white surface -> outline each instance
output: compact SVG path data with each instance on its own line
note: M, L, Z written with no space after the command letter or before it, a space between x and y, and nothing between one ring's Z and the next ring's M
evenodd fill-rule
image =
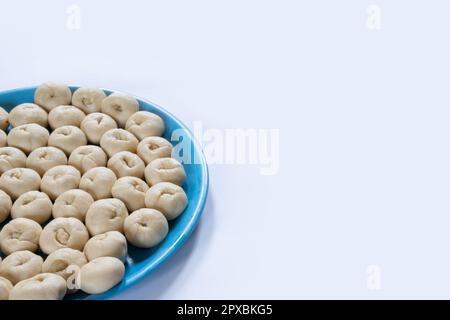
M51 79L77 84L101 86L124 90L149 99L165 107L189 125L201 119L205 128L279 128L281 133L280 170L276 176L261 176L257 166L212 165L210 196L199 228L183 248L156 272L117 298L193 299L198 298L335 298L450 297L449 254L450 137L448 15L450 8L448 1L255 1L59 1L41 0L37 1L1 1L0 6L0 90L32 85ZM366 25L366 8L373 3L382 9L381 31L370 31ZM81 7L81 30L66 29L66 8L73 3ZM381 290L369 290L367 268L375 264L381 271Z

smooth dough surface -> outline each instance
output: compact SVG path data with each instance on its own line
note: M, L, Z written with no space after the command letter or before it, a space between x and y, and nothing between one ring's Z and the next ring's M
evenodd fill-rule
M49 111L58 106L63 105L69 105L71 101L72 95L71 91L67 85L57 82L45 82L38 87L35 92L34 98L34 102L48 111Z
M61 248L70 248L82 251L86 242L89 240L89 235L87 230L83 223L79 220L71 217L67 218L60 217L51 221L44 227L39 240L39 244L40 248L44 253L49 254Z
M145 178L147 182L150 186L160 182L170 182L182 186L185 180L186 176L184 168L180 162L173 158L160 158L156 159L149 163L145 169Z
M124 235L117 231L108 231L108 232L96 235L89 240L85 245L84 252L88 260L91 261L99 257L108 256L117 258L122 261L126 261L127 251L127 241Z
M9 125L8 117L9 117L8 113L4 108L0 106L0 130L5 130Z
M125 271L124 264L118 259L114 257L100 257L91 261L83 266L80 271L81 286L81 290L90 294L98 294L107 291L119 283L123 278Z
M81 129L85 134L90 143L99 144L100 140L104 133L110 130L117 128L117 124L113 118L106 114L102 113L96 113L92 113L87 115L83 120L81 124Z
M115 173L118 178L123 177L129 176L133 176L139 178L143 178L144 176L145 164L143 160L137 155L133 153L126 151L122 151L113 155L108 161L107 166Z
M70 155L68 163L76 168L83 174L89 170L96 167L105 167L107 163L107 156L105 152L100 147L92 145L87 145L85 146L81 146L74 150Z
M22 251L17 251L12 253L5 258L0 265L0 276L5 278L9 280L14 285L21 281L32 277L40 273L42 269L43 260L41 256L33 253L30 251L24 250Z
M27 124L21 125L12 129L9 133L7 138L7 142L9 146L19 148L24 152L28 154L37 148L41 147L46 146L49 140L49 133L47 129L37 124L31 123Z
M90 207L86 215L86 226L89 232L92 236L111 231L116 231L123 232L123 225L125 220L128 215L128 211L125 205L121 200L113 198L103 199L95 201Z
M11 198L13 200L17 199L20 195L26 192L34 190L39 190L41 182L41 178L37 172L31 169L27 168L15 168L7 171L2 174L0 178L0 188L8 194Z
M31 152L26 160L26 167L34 170L42 176L50 169L56 166L63 165L67 165L67 157L63 151L55 147L48 146L38 148Z
M52 210L52 214L54 218L63 217L72 217L84 222L87 211L91 205L94 201L93 197L87 192L83 190L79 189L72 189L65 192L58 196L55 201Z
M0 149L0 175L9 170L15 168L25 167L26 163L27 157L24 152L17 148L11 147L3 147L1 148Z
M40 185L41 191L45 192L53 201L61 194L68 190L74 189L78 188L80 182L81 176L80 172L75 168L71 166L67 165L60 165L52 168L45 173L43 177Z
M66 293L66 281L60 276L56 274L50 273L40 273L28 279L23 280L14 286L10 293L10 300L62 300L62 299Z
M140 209L145 207L145 197L146 193L149 188L147 184L143 180L136 177L123 177L118 179L115 183L112 188L112 196L123 201L127 207L130 212Z
M18 218L12 220L5 225L0 232L0 249L5 255L9 255L14 252L19 251L26 250L34 252L38 249L38 244L40 235L42 231L42 227L36 222L30 219L24 218Z
M25 218L33 220L40 224L42 224L48 220L51 216L53 204L52 202L46 193L38 191L29 191L19 196L19 197L14 203L11 210L11 216L13 219L20 218Z
M73 93L72 100L72 104L80 109L85 113L88 114L101 111L101 107L103 100L107 97L104 91L98 88L84 87L80 87Z
M87 144L87 139L85 135L82 130L74 126L69 125L67 126L63 126L56 129L51 133L48 139L48 145L56 147L60 149L65 152L68 157L71 153L71 152L80 146Z
M139 104L137 100L133 97L125 94L119 93L113 93L104 99L102 103L101 111L104 113L109 115L118 123L119 127L124 128L128 119L135 113L139 110Z
M35 123L44 127L47 127L48 123L48 115L46 111L42 108L36 104L32 103L25 103L17 106L12 109L9 115L9 121L12 126L15 127L26 124Z
M145 204L147 208L152 208L157 210L164 214L167 219L170 220L176 219L185 209L187 205L188 201L187 196L184 190L179 186L169 182L161 182L154 185L146 192L145 199Z
M106 132L102 137L100 141L100 146L103 148L110 158L115 154L122 151L128 151L134 153L136 152L137 146L139 142L137 138L131 133L125 130L121 129L113 129Z
M124 225L124 230L127 240L136 247L145 248L150 248L155 246L161 242L167 235L169 228L167 220L162 213L156 210L144 208L145 209L140 209L134 212L126 218Z
M86 114L78 108L74 106L68 105L61 105L52 109L48 115L48 120L49 126L53 129L64 126L70 125L74 126L79 127Z
M97 167L89 170L82 176L79 186L79 188L91 194L92 197L96 200L103 199L111 197L111 191L112 187L117 180L116 176L113 171L105 167Z
M125 128L136 136L140 140L150 136L159 136L163 135L165 128L164 122L161 117L153 113L146 111L139 111L130 116L131 117L127 120Z

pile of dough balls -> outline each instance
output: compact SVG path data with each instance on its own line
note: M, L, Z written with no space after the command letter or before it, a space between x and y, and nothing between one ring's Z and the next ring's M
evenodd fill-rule
M120 93L106 94L103 90L95 88L80 88L73 92L64 84L47 82L35 89L34 103L19 104L8 113L0 106L0 268L0 300L35 299L59 299L80 289L90 295L107 291L122 281L125 271L128 247L151 248L162 242L169 230L169 221L177 218L187 207L187 196L182 187L186 176L183 166L172 157L172 144L162 137L166 124L157 114L139 110L139 102L133 97Z

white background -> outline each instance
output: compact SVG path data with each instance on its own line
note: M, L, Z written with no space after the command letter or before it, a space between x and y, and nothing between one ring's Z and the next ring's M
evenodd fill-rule
M192 1L12 1L0 0L0 90L35 85L47 80L58 80L73 84L108 87L130 92L162 105L192 127L194 121L202 121L205 128L227 129L232 128L280 129L280 171L274 176L262 176L257 165L210 165L211 185L209 199L199 227L183 248L158 270L118 297L152 299L243 298L450 298L450 217L449 87L450 55L448 41L450 4L446 1L381 1L374 0L264 1L258 0ZM381 8L381 30L370 30L366 24L368 6L374 4ZM67 7L74 4L81 8L81 29L67 29ZM367 267L377 265L381 283L379 291L368 285Z

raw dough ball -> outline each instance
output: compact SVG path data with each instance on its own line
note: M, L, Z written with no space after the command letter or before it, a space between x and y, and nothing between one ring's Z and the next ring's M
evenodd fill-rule
M71 91L68 86L64 84L55 82L46 82L41 85L36 89L34 98L34 102L49 111L58 106L63 105L69 105L71 101L72 95Z
M81 221L73 217L65 218L60 217L51 221L44 227L39 240L39 244L40 248L44 253L49 254L61 248L70 248L82 251L86 242L89 240L89 235L87 229Z
M48 122L51 128L55 129L59 127L70 125L74 126L79 127L82 121L86 117L85 113L76 107L68 105L61 105L51 110L48 116Z
M26 165L26 160L27 158L24 152L19 149L12 147L3 147L1 148L0 149L0 175L4 173L4 172L14 168L25 167Z
M127 252L127 241L124 235L117 231L110 231L105 233L99 234L91 238L85 245L84 252L88 260L91 261L97 258L106 256L118 258L119 260L124 261L126 260Z
M136 136L140 140L150 136L160 136L164 133L165 127L164 122L161 117L153 113L146 111L140 111L133 114L128 120L126 124L125 128Z
M134 176L134 177L143 178L144 176L145 165L142 159L138 158L140 157L135 154L127 151L123 151L115 154L110 158L107 164L109 169L113 170L117 177Z
M49 138L49 133L47 129L37 124L31 123L32 124L27 124L16 127L11 130L8 135L7 140L9 146L16 147L28 154L35 149L41 147L46 146L48 142Z
M2 190L0 190L0 223L1 223L6 220L9 216L12 205L12 201L9 195Z
M161 182L152 186L147 192L145 198L145 204L147 208L152 208L157 210L164 214L168 220L172 220L176 218L183 212L187 205L188 201L185 191L179 186L169 182Z
M19 196L12 207L11 212L11 216L13 219L20 218L25 218L33 220L40 224L46 222L51 216L53 203L46 194L42 192L36 191L29 191Z
M63 126L54 130L51 134L48 140L48 145L51 146L57 147L65 152L68 157L73 150L74 150L78 147L87 144L87 139L84 133L78 127L72 126Z
M128 241L136 247L145 248L153 247L160 243L167 235L169 228L167 220L162 213L156 210L144 208L145 209L140 209L134 212L125 219L124 228L125 235Z
M79 185L81 176L80 172L75 168L71 166L67 165L60 165L52 168L45 173L43 177L40 185L41 191L45 192L53 201L61 194L68 190L77 189Z
M130 212L140 209L145 207L145 194L149 188L147 184L142 180L138 178L134 177L122 177L117 180L113 186L111 191L114 198L122 200L125 204Z
M102 103L101 111L104 113L110 115L118 123L119 127L123 128L130 117L139 110L139 104L137 100L133 97L125 94L119 93L113 93L104 99Z
M90 143L99 144L100 140L104 133L112 129L117 129L117 124L113 118L108 115L101 113L91 113L86 116L82 122L80 127L86 135Z
M98 294L107 291L119 283L123 278L125 270L124 264L119 259L112 257L101 257L91 261L83 266L80 271L81 289L83 291L90 294Z
M51 273L42 273L34 276L34 277L24 280L20 282L11 290L9 300L62 300L66 292L66 282L61 276Z
M103 199L111 197L111 189L117 179L113 171L105 167L97 167L87 171L82 177L80 183L79 188L88 192L96 200Z
M105 167L107 163L107 156L105 152L100 147L92 145L88 145L84 146L81 146L74 150L71 154L69 158L69 164L76 168L83 174L89 170L96 167Z
M38 244L40 235L42 231L42 227L36 222L32 220L24 218L19 218L11 220L8 224L6 224L3 228L0 233L0 249L4 254L9 255L14 252L25 250L33 252L38 249Z
M1 130L0 131L0 147L5 147L7 144L7 136L5 132Z
M88 114L96 112L100 112L102 103L106 96L105 92L102 90L97 88L81 87L73 93L72 100L72 104L77 107L81 109L84 113Z
M94 202L90 207L86 215L86 226L92 236L111 231L116 231L123 232L123 225L125 220L128 215L127 209L125 205L122 201L118 199L111 198L109 199L102 199Z
M38 190L41 183L41 179L38 173L32 169L24 168L15 168L7 171L2 174L0 178L0 188L4 191L14 200L18 198L22 194L26 192L34 190Z
M26 166L31 169L35 170L37 172L42 176L50 169L56 166L63 165L67 165L67 157L64 152L57 148L49 146L45 147L38 148L31 152L28 157L26 161Z
M147 182L150 186L160 182L171 182L178 185L182 186L186 177L184 169L180 162L172 158L160 158L156 159L149 163L145 169L145 178Z
M10 291L12 290L13 286L11 282L7 279L2 277L0 277L0 301L5 300L9 300Z
M4 108L0 107L0 130L4 130L9 126L9 122L8 117L9 119L8 113Z
M21 125L33 123L43 126L43 127L47 127L48 123L47 118L48 120L48 115L46 111L39 106L33 103L23 103L13 108L9 115L9 121L13 127L17 127Z
M78 250L73 249L69 248L63 248L52 252L45 260L42 266L42 272L48 273L52 273L56 274L60 276L66 280L72 275L74 275L74 271L67 267L72 267L77 266L80 268L88 262L84 253Z
M116 153L123 151L127 151L135 153L137 148L138 142L137 138L134 135L127 131L122 129L111 129L105 133L102 137L100 141L100 146L105 150L109 157L111 157Z
M33 253L29 251L23 250L25 251L17 251L12 253L4 259L0 267L0 276L1 276L9 280L14 285L22 280L30 278L41 272L43 261L42 257Z
M55 201L52 210L52 214L54 218L63 217L71 217L76 218L83 222L84 222L87 211L94 200L91 195L87 192L79 189L73 189L65 192L60 195Z

